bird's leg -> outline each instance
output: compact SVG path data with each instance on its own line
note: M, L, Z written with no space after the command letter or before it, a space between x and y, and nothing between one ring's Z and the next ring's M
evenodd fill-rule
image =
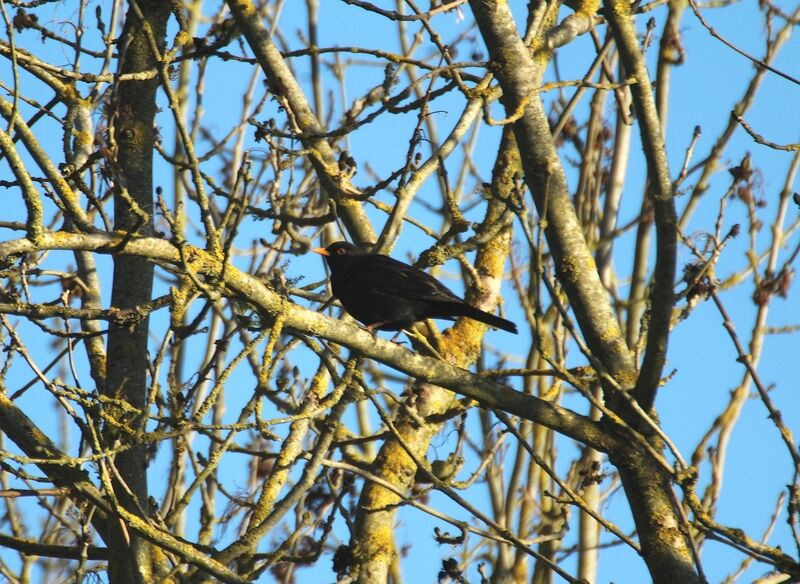
M389 321L382 321L370 324L363 327L363 329L370 333L373 337L377 337L377 329L378 329Z

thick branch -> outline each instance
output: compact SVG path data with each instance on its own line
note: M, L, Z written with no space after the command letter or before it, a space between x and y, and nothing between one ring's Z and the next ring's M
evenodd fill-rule
M84 550L78 545L73 546L49 544L44 544L34 540L13 537L4 534L0 534L0 546L16 550L25 555L38 556L79 560L84 557ZM90 560L104 560L108 558L108 549L91 545L86 547L85 553L85 557Z
M605 368L626 388L635 383L633 362L586 242L570 196L563 167L557 154L542 101L537 92L544 70L546 52L540 49L536 61L518 35L514 19L506 2L472 0L471 5L486 45L495 65L494 70L503 90L502 100L509 116L518 116L513 125L521 154L525 177L545 226L545 236L555 259L560 282L567 294L588 346Z
M677 219L663 135L648 73L631 18L630 3L624 0L607 0L606 5L606 15L626 71L637 80L631 87L632 100L637 115L643 147L648 169L649 191L653 205L657 236L656 261L653 284L650 293L650 314L646 350L640 374L633 394L645 410L649 410L652 406L665 362L672 312L675 301L673 286L676 266L677 240Z
M153 234L153 145L156 139L155 128L157 78L143 81L128 81L119 83L114 101L113 136L115 163L114 223L116 229L147 234ZM111 397L123 399L140 410L144 407L147 394L149 316L135 323L123 325L112 321L109 327L107 358L106 382L101 391ZM146 71L156 66L158 58L149 42L151 37L163 45L171 4L140 0L131 3L121 39L120 74ZM127 541L121 532L118 539L109 542L109 579L116 584L153 580L160 572L170 570L166 564L159 562L157 554L137 536ZM113 283L111 305L116 309L132 309L151 300L154 266L140 257L114 256ZM115 495L129 512L140 513L139 509L147 508L147 453L145 444L135 444L114 458L123 486L115 482ZM118 439L113 430L106 426L104 435L109 444ZM144 423L137 419L134 424Z
M41 462L37 464L57 487L67 487L81 498L85 498L94 502L103 501L103 496L99 489L94 485L85 471L64 463L68 459L57 447L9 398L4 389L0 393L0 429L27 457L39 461L50 460L59 461L52 463ZM101 506L92 516L92 525L104 539L108 536L107 517Z
M301 333L315 335L358 351L365 356L379 361L410 376L451 390L476 400L487 409L498 409L541 424L603 452L608 452L617 443L598 424L588 418L552 403L519 392L511 388L442 361L415 354L396 344L377 339L359 327L333 319L293 304L268 288L259 280L229 265L224 271L218 261L201 249L189 246L184 251L187 262L183 267L178 250L167 241L154 238L129 238L127 243L122 235L94 234L56 233L43 233L38 246L26 239L21 239L0 243L0 256L16 255L49 249L82 250L108 254L115 253L141 257L170 264L180 269L190 269L193 273L213 278L224 278L221 283L250 302L263 312L273 317L282 312L285 327Z

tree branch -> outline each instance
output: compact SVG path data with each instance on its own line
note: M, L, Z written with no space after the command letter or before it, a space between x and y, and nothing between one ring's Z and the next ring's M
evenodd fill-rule
M224 277L223 284L273 318L280 313L284 319L285 327L303 333L318 336L358 351L363 355L420 380L441 386L476 400L487 409L498 409L541 424L601 451L608 452L617 442L599 424L586 417L547 401L521 393L511 388L447 363L411 352L396 344L377 339L359 327L333 319L293 304L264 285L261 281L230 266L223 271L219 262L206 252L192 246L185 246L186 268L198 275L213 278ZM0 256L10 256L52 249L93 251L99 253L118 253L168 263L181 270L182 262L178 249L165 240L153 238L126 238L121 235L56 232L42 234L38 247L25 238L0 243Z

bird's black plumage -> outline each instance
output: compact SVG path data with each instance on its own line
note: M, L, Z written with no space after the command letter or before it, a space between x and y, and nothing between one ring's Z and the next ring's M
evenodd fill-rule
M401 330L427 318L433 318L453 320L457 317L465 316L512 333L518 333L514 323L481 310L468 304L433 277L417 268L383 255L367 253L347 242L337 242L325 248L318 248L313 251L324 255L331 272L331 283L333 292L350 315L366 325L369 330Z

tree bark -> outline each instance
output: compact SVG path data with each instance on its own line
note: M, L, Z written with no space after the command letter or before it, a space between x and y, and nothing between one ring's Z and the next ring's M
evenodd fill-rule
M116 230L144 235L153 235L153 152L155 136L154 123L157 110L156 97L158 77L145 80L121 81L114 103L113 144L116 148L114 177L116 189L114 201L115 225ZM112 323L109 329L107 377L104 392L107 396L124 400L138 409L144 409L148 386L148 356L147 349L149 318L145 317L133 325ZM152 70L157 66L159 56L153 52L153 40L162 50L171 3L155 1L138 1L130 6L119 45L121 53L120 74ZM109 543L109 577L112 584L154 582L155 576L153 549L147 542L134 534L120 528ZM147 445L139 443L114 457L113 463L119 473L112 482L117 499L128 511L141 516L148 505L147 467L148 463ZM115 255L111 306L122 309L131 308L151 300L154 266L144 258ZM105 434L107 444L126 439L115 431L107 428ZM117 420L133 430L143 421L136 417Z
M655 289L662 282L652 299L656 322L651 330L645 357L644 380L639 377L578 222L538 89L549 53L541 42L533 41L531 49L522 42L509 8L505 1L471 0L477 23L495 66L495 71L503 92L502 100L508 116L515 116L514 128L520 147L525 177L540 215L545 221L545 236L556 261L559 282L566 292L586 343L598 364L610 374L623 391L630 391L635 385L649 407L663 366L669 317L665 315L674 300L671 275L674 271L675 234L674 212L660 132L652 118L650 103L639 106L636 113L648 114L642 132L647 154L651 174L658 183L654 190L654 205L659 206L659 254ZM646 562L655 582L701 582L693 567L690 538L680 528L680 519L672 501L670 480L646 452L627 447L610 453L610 460L618 467L636 521ZM615 19L611 29L625 41L620 49L629 56L631 49L624 18L630 16L629 12ZM638 417L626 415L625 399L611 399L634 428L640 427ZM638 66L635 74L649 86L643 66ZM634 99L644 100L644 90L634 91ZM613 394L616 390L606 385L605 391Z

